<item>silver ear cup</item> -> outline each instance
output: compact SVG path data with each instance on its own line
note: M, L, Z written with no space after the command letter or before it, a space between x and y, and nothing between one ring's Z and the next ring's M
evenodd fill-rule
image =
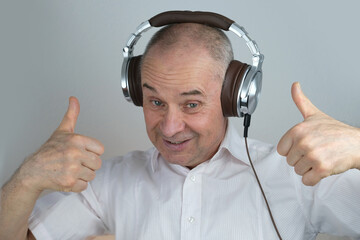
M258 103L261 92L262 80L262 72L257 70L256 68L252 67L252 68L247 74L239 89L238 95L237 98L237 109L238 113L237 115L241 117L245 114L247 114L251 115L255 110Z
M128 74L129 62L129 58L125 58L123 61L121 73L121 85L123 93L123 94L125 98L128 102L132 102L131 96L130 95L128 79Z
M248 114L250 114L251 115L255 110L257 106L261 92L262 82L262 72L257 72L253 78L253 79L250 84L249 88L248 97Z

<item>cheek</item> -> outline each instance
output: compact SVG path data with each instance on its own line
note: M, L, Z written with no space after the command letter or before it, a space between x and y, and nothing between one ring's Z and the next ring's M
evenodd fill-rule
M204 108L202 112L198 114L190 116L190 117L186 122L191 129L197 132L206 137L211 138L215 137L214 135L220 131L226 123L225 118L222 113L221 107L214 102L214 105L209 105L209 107L208 108Z
M150 132L158 125L161 120L161 116L159 116L159 114L154 112L149 109L145 107L144 106L143 111L144 117L147 131Z

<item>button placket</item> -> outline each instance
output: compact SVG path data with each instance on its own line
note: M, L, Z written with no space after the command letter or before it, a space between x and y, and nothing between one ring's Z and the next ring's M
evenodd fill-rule
M190 171L185 180L183 187L183 202L182 209L181 232L181 240L189 240L200 239L201 202L201 175L193 173Z

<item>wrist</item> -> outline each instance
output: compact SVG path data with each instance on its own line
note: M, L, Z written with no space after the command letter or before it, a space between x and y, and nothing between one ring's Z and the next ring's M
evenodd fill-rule
M28 196L39 196L43 190L41 189L37 183L36 178L35 176L35 178L25 169L24 165L21 165L14 174L11 178L8 183L8 187L19 192Z
M359 171L360 169L360 128L355 128L356 132L357 140L357 144L356 148L357 148L356 154L354 158L354 167L358 169Z
M42 191L39 191L35 189L28 186L28 184L23 181L16 178L11 178L2 188L3 193L4 193L9 197L16 197L16 199L21 200L19 201L26 200L25 201L32 199L36 200L40 195Z

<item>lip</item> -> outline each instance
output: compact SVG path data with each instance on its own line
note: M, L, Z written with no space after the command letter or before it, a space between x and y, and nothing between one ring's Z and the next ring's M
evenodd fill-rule
M191 139L186 140L179 144L174 144L167 140L163 139L163 142L166 147L167 148L172 151L177 152L183 151L187 146L189 143Z

